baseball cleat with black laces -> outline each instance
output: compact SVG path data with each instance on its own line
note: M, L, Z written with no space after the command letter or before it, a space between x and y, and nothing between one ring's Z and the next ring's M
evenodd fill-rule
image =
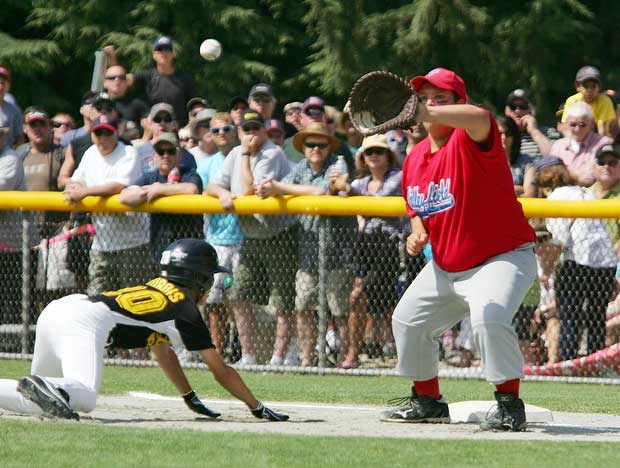
M412 387L412 394L406 397L398 398L389 401L388 403L398 407L397 408L383 412L381 420L387 422L410 423L450 423L449 407L447 401L441 396L439 400L428 396L419 396Z
M19 380L16 390L26 398L40 407L44 416L79 420L79 415L70 407L68 402L69 398L65 391L55 387L44 378L36 375L30 375Z

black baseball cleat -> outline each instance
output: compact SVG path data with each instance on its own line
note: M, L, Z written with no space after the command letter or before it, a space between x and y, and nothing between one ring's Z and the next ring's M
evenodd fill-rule
M413 387L411 396L404 397L391 400L388 403L399 407L394 409L385 411L382 414L381 420L387 422L410 423L450 423L450 419L448 403L442 396L438 400L428 396L418 396Z
M36 375L32 375L24 377L18 381L17 390L20 394L40 407L44 416L79 420L79 415L69 406L68 399L68 395L61 389L55 387L44 378Z
M493 410L480 425L481 430L508 431L518 432L526 430L527 426L525 408L524 402L513 393L505 393L495 392L494 394L497 401L497 406L493 407L489 412Z

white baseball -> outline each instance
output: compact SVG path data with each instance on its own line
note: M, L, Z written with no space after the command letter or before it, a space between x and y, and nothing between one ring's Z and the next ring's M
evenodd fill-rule
M218 59L221 55L222 51L222 47L219 41L215 39L207 39L202 42L200 49L200 55L206 60L210 61L214 61Z

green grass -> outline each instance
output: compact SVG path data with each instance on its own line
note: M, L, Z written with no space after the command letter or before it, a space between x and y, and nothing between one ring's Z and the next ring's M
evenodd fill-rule
M418 440L286 436L273 436L243 433L206 433L198 431L99 427L92 425L53 423L46 424L2 421L0 459L4 468L23 466L68 467L195 467L280 467L419 466L463 467L475 465L479 467L521 467L534 462L537 467L550 466L617 466L620 458L616 443L602 443L510 442L451 440Z
M566 466L574 467L617 466L620 462L618 443L464 440L426 440L381 438L379 423L376 438L342 437L312 437L243 433L129 428L53 421L38 422L0 419L0 466L5 467L144 467L207 466L280 467L365 467L436 466L447 467L475 466L479 467ZM409 385L403 378L272 374L243 372L242 376L259 398L270 400L384 405L387 398L407 394ZM534 382L522 384L522 393L527 402L561 411L613 413L617 408L617 388L613 386ZM175 395L175 390L158 368L134 368L106 366L101 394L121 394L133 390ZM492 387L481 381L444 379L441 383L443 392L452 401L492 398ZM210 398L231 398L206 371L187 370L188 377L199 395ZM18 378L28 373L30 362L0 360L0 378Z
M396 377L374 377L329 375L325 376L301 374L277 374L242 372L242 377L258 398L273 401L298 401L384 405L389 398L409 394L409 384L405 379ZM560 411L615 414L618 409L618 387L608 385L574 384L551 382L523 382L521 395L527 403L548 408L553 411ZM126 393L130 391L144 391L176 396L176 390L157 367L139 368L106 366L100 393L109 395ZM483 381L475 380L441 379L441 391L450 402L468 400L492 400L494 387ZM229 394L216 383L209 372L191 369L186 371L188 378L198 395L207 398L231 398ZM0 360L0 378L18 378L29 373L30 362L25 361Z

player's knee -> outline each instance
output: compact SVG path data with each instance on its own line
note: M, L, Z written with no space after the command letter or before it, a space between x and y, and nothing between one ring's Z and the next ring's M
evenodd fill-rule
M70 399L70 405L74 410L87 413L93 411L96 405L97 395L95 391L89 392L84 391L77 395L74 399L73 395Z

